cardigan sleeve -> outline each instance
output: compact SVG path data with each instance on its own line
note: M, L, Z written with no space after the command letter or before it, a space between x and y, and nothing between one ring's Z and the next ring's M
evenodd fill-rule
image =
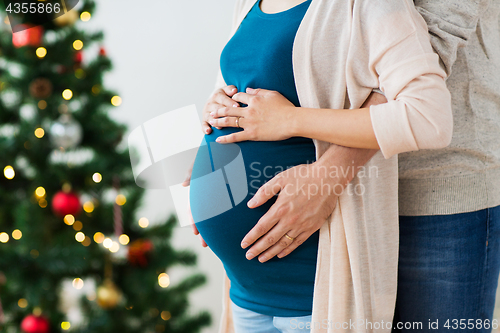
M378 78L379 87L384 93L389 103L370 106L370 114L374 131L383 156L387 159L396 154L423 149L435 149L447 147L451 143L453 125L450 94L445 83L446 74L439 64L439 57L432 49L426 24L413 5L406 0L387 3L374 10L374 6L365 5L366 10L359 10L364 20L359 20L359 29L353 29L363 42L363 46L368 53L369 68Z
M414 0L415 6L418 11L426 21L429 28L431 42L434 49L439 55L447 74L451 75L452 67L456 60L458 48L466 46L471 36L476 30L479 19L485 12L492 0L477 0L473 1L455 0L441 0L437 1L421 0Z

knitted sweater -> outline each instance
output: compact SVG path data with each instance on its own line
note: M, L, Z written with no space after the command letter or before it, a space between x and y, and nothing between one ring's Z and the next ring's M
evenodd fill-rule
M415 0L416 7L428 23L433 47L440 57L448 73L447 85L451 93L454 124L453 138L449 147L437 150L423 150L399 155L399 203L400 215L416 216L463 213L500 205L500 1L496 0Z

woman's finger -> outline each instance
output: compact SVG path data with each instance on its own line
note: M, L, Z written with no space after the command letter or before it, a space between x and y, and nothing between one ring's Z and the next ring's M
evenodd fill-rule
M271 92L273 92L274 91L260 88L255 89L247 87L246 89L246 93L250 95L262 95L262 96L266 95Z
M201 244L203 247L207 247L208 246L202 237L200 233L199 235L199 239L200 237Z
M244 237L241 242L241 247L244 249L250 245L265 237L266 233L274 227L279 223L281 214L280 214L283 209L277 206L278 205L273 205L266 213L265 215L261 217L257 223ZM278 229L282 230L282 236L286 232L285 227L281 227Z
M216 142L221 143L233 143L245 141L250 140L250 138L249 134L245 131L241 131L236 133L235 133L224 136L219 136L216 140Z
M284 226L280 226L279 222L274 225L274 227L255 243L246 253L246 259L250 260L258 256L260 262L264 262L271 258L262 257L261 253L262 253L281 241L285 234L288 229L284 229ZM292 242L288 241L290 242L282 244L287 246Z
M211 127L209 123L205 121L203 121L202 124L202 129L203 133L208 134L212 133L212 131Z
M210 113L210 116L215 119L218 118L232 116L234 117L239 116L243 116L244 114L244 109L239 107L222 107Z
M188 171L186 175L186 177L182 184L180 184L184 187L186 187L190 186L190 183L192 171L192 166Z
M191 214L190 213L191 225L192 229L194 234L199 236L199 237L202 247L206 247L208 246L199 232L195 224Z
M219 92L221 93L217 93L214 97L214 101L221 107L238 107L239 105L238 103L234 101L231 97L227 96L224 92Z
M232 96L232 99L238 102L240 102L248 105L253 97L256 96L265 96L271 93L275 93L276 91L269 90L258 88L259 89L247 88L246 93L244 92L239 92Z
M191 226L194 234L197 235L199 234L199 232L194 222L193 224L192 222Z
M293 242L287 247L277 254L277 258L282 258L288 255L296 249L306 240L313 234L309 233L303 232L295 238Z
M236 86L232 85L229 85L222 88L222 89L225 93L227 96L232 97L236 92L237 94L237 90Z
M232 97L233 101L234 101L249 105L251 101L255 96L253 95L241 92L238 92Z
M256 194L248 201L247 206L250 208L255 208L260 206L265 203L270 199L281 191L282 187L280 183L281 176L279 174L273 178L260 187Z
M282 253L287 250L292 246L294 246L294 249L300 245L296 242L303 233L293 237L293 231L286 232L286 234L295 239L291 240L284 235L277 243L264 252L259 256L259 261L262 263L271 259L277 255ZM294 250L290 250L291 253Z
M214 118L210 115L210 113L215 111L223 107L225 107L224 106L214 102L212 102L207 104L204 110L203 115L203 119L204 121L202 125L206 125L206 127L204 127L203 126L204 132L204 133L209 134L212 132L211 126L208 122ZM207 127L211 128L210 129L209 133L205 131L206 128ZM216 127L218 129L222 129L217 127Z
M218 127L230 127L243 128L241 121L244 117L222 117L224 118L219 118L210 120L209 123L211 126Z

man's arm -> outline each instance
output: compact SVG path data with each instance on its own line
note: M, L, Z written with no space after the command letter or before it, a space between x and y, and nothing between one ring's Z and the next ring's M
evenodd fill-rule
M428 25L431 38L431 43L434 49L439 55L448 77L451 73L452 67L456 60L458 48L466 46L472 35L476 30L479 19L488 8L492 0L414 0L415 6Z
M359 171L375 154L379 150L349 148L332 144L327 151L313 164L296 166L281 173L262 186L248 204L250 208L258 207L279 192L277 200L269 210L243 239L241 244L244 249L253 244L245 256L249 259L259 256L259 262L264 262L277 255L281 258L289 254L318 230L332 213L335 208L338 196ZM384 96L373 92L364 103L363 107L387 102ZM297 234L288 233L288 236L295 238L292 243L285 235L292 229L296 230ZM335 172L336 177L331 176L332 167L342 172ZM293 170L298 168L306 168L307 170Z

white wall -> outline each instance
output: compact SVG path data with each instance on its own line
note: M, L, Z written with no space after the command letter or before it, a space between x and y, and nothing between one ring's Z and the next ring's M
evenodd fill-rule
M229 35L234 2L230 0L205 1L201 0L147 0L141 1L119 0L98 0L96 13L88 23L79 22L82 29L96 30L101 28L105 34L104 46L114 65L113 71L105 77L106 86L116 90L123 99L123 105L110 112L113 118L128 125L130 131L151 118L177 108L195 103L200 112L214 85L220 53ZM175 235L175 247L180 248L191 248L197 253L199 265L196 269L206 274L209 281L203 288L191 295L192 310L211 309L214 325L203 333L217 332L221 308L222 282L222 264L209 249L202 248L197 237L193 235L190 228L179 228ZM146 216L151 222L164 220L173 210L171 204L166 199L166 193L161 190L148 190L145 200L145 205L140 211L140 216ZM195 270L177 270L169 273L173 284L184 275Z

